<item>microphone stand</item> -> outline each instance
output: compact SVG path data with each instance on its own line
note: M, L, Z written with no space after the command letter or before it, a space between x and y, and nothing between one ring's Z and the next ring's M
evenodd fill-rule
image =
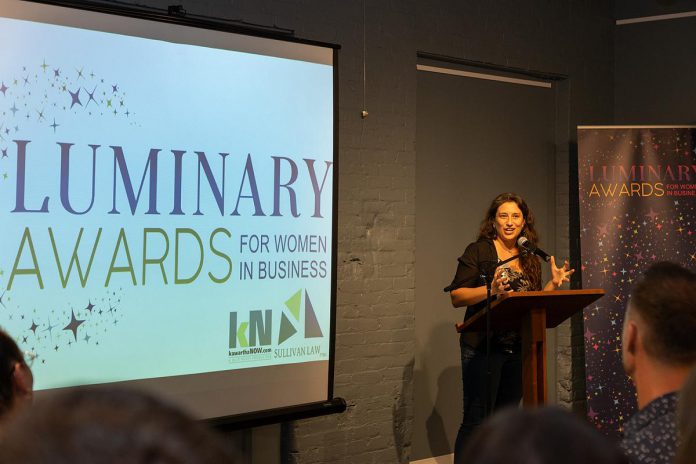
M491 382L492 374L490 366L491 338L491 294L492 278L497 268L520 257L525 252L513 256L505 260L497 262L493 267L488 269L488 272L481 272L480 276L484 281L486 288L486 351L485 362L486 378L485 387L484 410L484 418L489 417L493 405L491 403Z

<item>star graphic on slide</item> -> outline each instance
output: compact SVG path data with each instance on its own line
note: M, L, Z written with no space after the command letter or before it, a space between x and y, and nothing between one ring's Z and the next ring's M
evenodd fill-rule
M48 324L47 328L42 332L44 332L48 331L52 339L52 329L56 327L54 324L53 326L50 320L50 316L48 319Z
M6 90L8 90L8 89L7 85L6 87L3 81L2 84L0 86L0 92L2 92L4 96L6 94Z
M29 329L30 330L35 334L36 334L36 330L39 326L32 320L32 324Z
M88 106L91 101L94 101L96 106L97 104L98 106L96 99L95 100L94 95L96 92L96 85L91 93L87 89L86 91L89 97L89 99L85 106Z
M12 110L13 116L15 116L17 111L19 111L20 110L16 107L16 103L13 103L13 105L10 109L11 112Z
M78 88L76 92L68 91L72 97L71 108L76 104L78 104L82 107L82 104L79 98L80 88Z
M72 331L76 342L77 339L77 332L78 328L81 324L85 322L85 320L80 320L75 317L74 310L72 310L71 320L69 324L67 326L62 329L65 330Z
M88 304L85 309L89 311L91 312L89 313L91 313L94 307L94 306L91 302L90 300L88 303Z

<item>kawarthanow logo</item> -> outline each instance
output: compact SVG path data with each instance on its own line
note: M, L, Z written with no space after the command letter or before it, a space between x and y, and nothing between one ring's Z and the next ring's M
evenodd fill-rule
M270 346L274 344L273 310L271 309L249 311L249 321L239 321L237 312L230 312L229 327L229 356L246 355L263 355L267 353L270 357ZM307 290L300 289L285 302L285 310L281 309L280 325L275 342L276 347L299 333L298 328L301 324L301 312L304 293L304 328L303 335L305 339L322 338L323 334ZM255 347L269 347L268 349L252 349Z

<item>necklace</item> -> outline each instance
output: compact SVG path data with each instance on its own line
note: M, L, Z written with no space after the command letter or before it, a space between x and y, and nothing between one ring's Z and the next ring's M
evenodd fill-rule
M506 251L509 255L511 255L515 254L516 250L516 246L511 249L505 246L501 240L496 240L496 241L502 250Z

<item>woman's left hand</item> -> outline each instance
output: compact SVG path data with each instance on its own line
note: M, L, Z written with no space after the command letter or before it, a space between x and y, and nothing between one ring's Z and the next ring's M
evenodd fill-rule
M570 282L570 276L574 273L574 269L569 269L569 264L567 260L564 263L562 267L556 267L555 259L552 255L550 259L551 271L551 283L555 289L559 288L564 282Z

